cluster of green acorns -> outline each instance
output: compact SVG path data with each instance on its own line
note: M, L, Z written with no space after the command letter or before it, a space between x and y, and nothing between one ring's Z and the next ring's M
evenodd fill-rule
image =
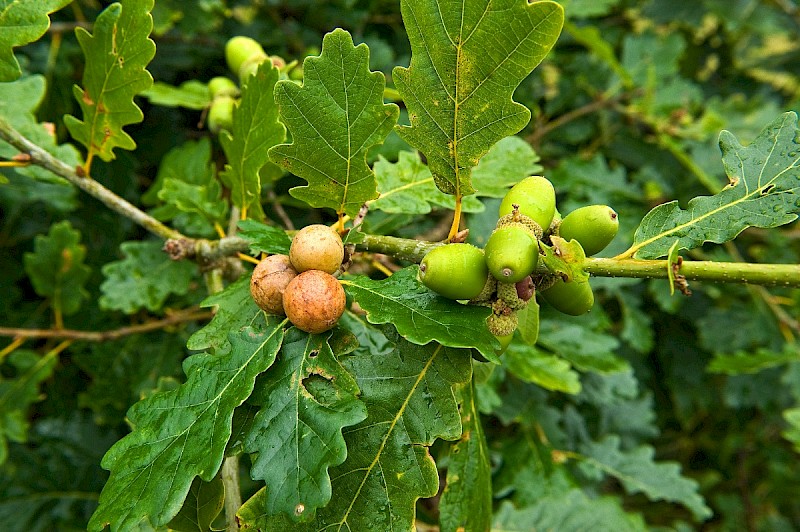
M557 210L554 187L550 181L540 176L530 176L512 187L501 202L497 225L483 249L464 243L451 243L433 249L421 261L419 278L427 287L448 298L491 307L493 311L487 319L487 326L500 342L503 350L509 344L518 325L517 312L527 306L529 300L537 294L557 310L570 315L581 315L592 309L594 298L588 279L566 281L558 274L537 269L543 246L550 243L553 236L578 242L587 257L600 252L612 241L618 231L619 223L617 212L605 205L591 205L579 208L562 218Z
M237 36L227 41L225 48L225 55L227 64L232 72L239 78L241 84L244 84L251 75L255 74L261 64L268 60L285 76L288 74L295 78L302 75L302 69L298 67L296 61L286 65L285 60L279 56L269 56L258 42L249 37ZM208 83L208 89L210 100L207 118L208 129L215 134L223 130L231 130L233 121L233 111L236 101L240 95L240 89L230 78L219 76L211 79Z

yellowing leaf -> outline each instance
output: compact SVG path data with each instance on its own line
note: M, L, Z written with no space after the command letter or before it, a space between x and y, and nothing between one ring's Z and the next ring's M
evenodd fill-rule
M474 190L470 175L471 170L494 143L521 130L530 120L530 110L512 99L513 92L519 84L542 60L556 42L563 24L563 8L555 2L519 0L461 0L446 2L434 0L403 0L401 4L403 19L411 43L412 57L409 68L396 67L393 72L393 79L409 111L410 126L398 126L397 131L410 145L424 153L437 185L442 191L459 196L471 194Z
M86 62L83 78L83 88L75 86L73 92L81 108L83 120L68 115L64 117L65 124L73 138L83 144L88 150L86 165L90 166L92 158L96 155L105 161L115 159L113 149L117 147L129 150L135 149L136 143L122 128L127 125L140 122L144 116L133 100L134 96L149 88L154 80L145 68L155 55L155 43L148 38L152 28L152 18L150 14L154 0L123 0L109 6L97 18L93 26L94 35L80 27L76 29L77 38L85 56Z

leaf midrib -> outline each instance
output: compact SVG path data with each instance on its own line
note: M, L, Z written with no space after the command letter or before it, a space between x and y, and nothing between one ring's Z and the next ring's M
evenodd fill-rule
M705 219L729 208L732 208L744 202L749 201L762 190L771 185L785 173L791 169L796 168L800 160L799 156L791 164L771 178L766 184L762 184L735 201L720 206L704 214L692 219L669 230L663 232L639 243L633 246L618 256L618 258L630 257L643 248L661 239L682 229L693 226ZM758 181L760 183L765 169L778 143L778 136L776 135L773 142L772 147L769 151L769 155L762 166ZM746 192L748 188L747 178L743 175L741 179L742 186L744 186ZM736 156L740 163L744 174L744 164L738 151ZM778 194L787 192L781 190Z
M345 526L348 517L359 497L360 493L367 481L372 471L379 461L393 431L397 424L404 414L411 399L434 361L443 347L440 343L430 357L421 371L417 379L412 386L397 413L390 423L387 431L377 451L374 459L366 469L362 480L352 498L351 502L340 521L331 526L339 525L338 530Z

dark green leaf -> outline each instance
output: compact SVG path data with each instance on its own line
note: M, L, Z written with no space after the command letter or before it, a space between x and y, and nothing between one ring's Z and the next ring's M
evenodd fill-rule
M489 360L497 361L496 349L497 341L487 328L485 321L490 311L487 307L461 304L438 295L420 283L417 278L418 266L413 266L400 270L385 280L375 281L365 276L341 281L346 290L366 313L368 322L378 324L390 323L410 342L422 345L435 341L450 347L475 347Z
M606 530L610 532L634 530L639 531L647 530L640 517L625 513L620 500L613 497L592 497L580 489L570 474L566 464L554 460L556 453L549 444L554 442L542 441L541 433L545 430L548 438L560 439L553 426L557 423L563 423L559 412L549 407L540 406L523 412L518 435L513 438L498 438L493 446L503 458L495 477L495 491L503 492L512 491L514 504L505 501L496 513L492 530L513 531L545 530L562 531Z
M24 257L25 269L36 291L40 296L49 298L54 311L66 315L74 314L79 310L83 301L89 296L84 287L91 272L90 268L84 264L87 249L80 243L81 233L73 229L67 220L52 225L47 236L39 235L34 240L34 253L26 253Z
M268 516L283 512L290 517L305 520L330 501L331 489L328 468L342 463L348 455L341 429L364 420L367 414L363 404L357 398L359 390L355 380L342 366L328 342L327 335L310 335L293 328L286 335L279 360L258 384L252 399L262 405L244 439L244 451L254 454L251 476L257 480L263 480L266 485L266 502L264 510Z
M18 442L26 442L29 427L28 416L28 409L30 405L42 399L39 389L41 382L51 377L58 361L58 351L52 351L43 356L31 351L19 349L13 352L8 356L8 362L14 369L14 378L4 378L0 373L0 466L6 461L8 454L8 447L7 440Z
M437 187L446 193L460 196L474 193L469 173L490 147L502 138L519 132L530 120L530 110L512 99L514 90L544 58L559 36L563 22L563 8L554 2L544 1L531 3L525 0L479 1L457 1L444 6L434 0L403 0L401 4L404 24L412 47L411 65L407 68L396 67L393 72L393 79L408 109L411 126L397 126L400 136L426 156Z
M269 226L263 223L252 220L243 220L238 223L239 231L238 236L250 241L250 254L257 255L261 253L288 255L291 244L291 239L284 230L274 226Z
M142 196L142 202L148 205L154 205L158 203L159 195L167 180L177 180L192 185L207 185L214 179L213 166L211 159L211 143L207 137L196 141L187 141L171 149L161 158L155 181Z
M211 179L207 185L192 185L178 179L166 179L158 195L161 200L176 207L181 212L198 214L209 222L223 222L228 212L228 205L223 201L221 185L216 179Z
M454 440L461 436L462 428L454 388L468 381L471 375L471 361L469 350L447 348L435 343L419 346L407 342L391 329L386 329L387 339L397 347L393 350L373 351L361 347L342 363L356 379L361 390L361 399L367 407L368 417L361 423L344 431L348 452L347 461L331 470L333 498L327 506L318 510L314 521L306 525L294 525L285 517L269 518L263 514L263 492L247 502L239 513L240 520L247 526L268 530L321 530L327 528L346 530L412 530L415 522L415 504L418 498L436 495L438 488L438 474L428 448L438 438ZM369 335L381 335L371 327ZM375 339L372 344L388 343Z
M471 381L460 389L461 416L463 432L460 440L451 445L445 486L440 501L440 527L442 531L490 530L492 518L492 467L486 437L477 407L473 381Z
M159 311L170 294L184 295L188 292L192 280L197 274L197 265L188 261L173 261L162 250L162 243L153 241L145 242L132 241L123 243L119 246L126 259L106 264L103 268L103 273L106 278L101 287L103 294L99 300L102 308L120 310L129 314L143 308L153 311Z
M242 92L241 99L234 109L232 131L221 131L220 140L228 160L221 177L222 181L231 191L231 200L233 204L256 219L263 219L264 215L260 200L262 184L261 173L268 166L274 166L269 160L268 152L271 148L285 139L286 130L279 120L278 110L274 99L275 85L278 80L279 73L269 60L260 65L256 74L250 77Z
M604 373L621 371L629 368L627 361L616 356L613 352L620 344L613 336L595 332L577 323L555 320L543 320L540 326L539 332L538 345L547 349L569 362L578 370Z
M82 112L82 121L72 116L66 115L63 119L73 138L82 143L88 149L87 164L95 154L105 161L115 159L113 149L117 147L128 150L136 149L136 145L132 138L122 130L124 126L140 122L143 118L142 110L134 103L134 96L149 88L153 80L146 67L155 55L155 43L148 38L153 26L150 13L154 0L123 0L109 6L98 16L93 25L93 35L81 27L76 28L76 34L86 59L82 88L75 86L73 92Z
M221 478L218 474L209 482L204 482L198 477L193 481L188 494L180 511L168 524L169 528L180 532L212 532L211 524L219 514L224 505L225 489Z
M304 79L302 87L290 81L281 81L276 89L276 97L281 113L292 135L293 143L276 146L270 152L270 159L309 182L308 186L291 188L290 194L314 207L328 207L341 214L356 216L362 205L378 196L375 178L366 161L367 152L370 147L383 142L398 118L399 110L395 104L383 104L384 74L369 71L369 48L365 45L354 46L350 34L340 28L324 36L321 56L307 58L303 65Z
M620 439L616 436L607 436L603 441L586 444L582 451L588 456L582 464L590 470L613 476L618 479L629 493L642 493L653 501L664 500L679 503L689 509L698 521L707 519L713 514L698 492L698 483L682 476L679 465L675 463L654 461L654 451L652 447L644 445L628 451L620 449Z
M156 394L134 405L127 414L134 431L115 444L104 457L102 465L112 473L101 494L99 507L89 522L89 530L99 530L110 524L113 529L127 529L144 521L156 526L166 524L178 513L195 477L210 481L218 472L231 431L233 411L247 399L252 391L256 377L272 364L283 340L283 324L258 330L250 328L230 334L231 350L223 354L198 354L186 359L183 366L188 380L176 390Z
M49 14L62 8L71 2L71 0L3 0L0 4L0 82L6 82L18 79L21 74L19 64L13 54L12 48L27 44L37 40L45 33L50 26Z
M96 507L100 490L108 475L98 466L103 454L119 436L118 431L98 426L87 411L62 412L59 417L38 418L31 428L28 445L13 445L8 462L0 470L0 520L4 532L41 532L85 530L88 518Z
M682 210L676 201L660 205L646 215L636 232L633 246L624 254L645 259L654 259L666 256L674 242L678 240L679 249L693 249L706 242L723 243L731 240L748 227L772 228L795 221L800 210L800 131L797 125L797 115L792 112L783 115L766 127L750 145L743 147L729 131L722 131L719 142L730 184L716 195L696 197L689 202L687 210Z

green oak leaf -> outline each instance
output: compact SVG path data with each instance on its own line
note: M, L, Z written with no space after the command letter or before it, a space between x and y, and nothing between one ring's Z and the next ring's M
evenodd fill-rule
M572 369L571 365L559 357L533 346L512 342L505 352L502 358L502 364L508 371L523 381L533 383L546 389L554 391L559 391L575 395L581 391L581 385L578 373Z
M58 361L58 351L54 350L43 356L33 351L19 349L8 354L7 363L14 368L14 375L10 378L0 374L0 465L4 464L8 456L8 440L20 443L26 442L29 425L28 407L43 398L40 389L40 384L45 380L51 377Z
M146 205L155 205L159 203L159 195L164 187L164 183L169 179L178 180L191 185L207 185L214 177L210 139L203 138L197 141L187 141L171 149L161 158L155 180L141 198L142 202Z
M390 163L381 156L373 166L380 192L380 197L369 203L371 209L375 209L390 213L427 214L434 205L454 209L455 199L436 188L432 174L417 152L400 151L397 163ZM537 164L538 157L528 143L519 137L509 136L495 143L473 170L472 177L477 196L502 197L507 192L508 188L528 176L541 171L541 166ZM475 198L467 197L461 206L464 212L481 212L485 206Z
M283 119L292 134L293 143L276 146L270 151L270 159L308 182L307 186L291 188L290 194L314 207L328 207L340 214L356 216L362 205L378 196L375 178L365 159L370 147L382 143L397 121L399 110L396 105L382 103L385 80L382 73L369 71L369 49L364 43L355 47L349 33L340 28L324 36L321 56L306 58L303 64L304 79L302 87L290 81L281 81L276 88L276 99Z
M259 382L251 400L262 406L244 437L244 451L253 454L251 473L253 479L264 481L267 486L265 512L269 515L281 513L304 520L313 516L316 509L327 504L332 496L328 468L343 463L347 455L342 429L363 421L367 415L365 407L357 398L359 390L355 380L342 366L328 341L328 335L309 335L292 327L285 337L280 359Z
M175 226L187 234L206 237L215 236L214 222L222 223L228 212L228 203L222 196L221 186L215 175L214 167L211 161L211 143L208 137L195 141L188 141L173 148L161 159L155 181L141 198L144 204L156 206L149 212L156 218L163 221L172 221Z
M469 530L487 530L491 529L492 513L492 466L485 434L477 407L474 382L470 381L460 389L461 416L463 429L461 439L450 446L446 483L440 501L440 528L446 531Z
M497 141L480 160L477 166L472 169L471 177L476 196L502 198L507 193L509 188L528 176L540 174L544 168L538 163L540 159L529 143L517 136L508 136Z
M38 235L34 241L34 251L24 254L24 267L37 294L50 299L53 310L64 315L70 315L79 311L82 302L90 296L84 287L92 270L84 264L87 249L80 243L81 235L79 231L73 229L68 220L51 225L48 235Z
M518 316L518 324L519 338L527 345L535 345L539 337L540 321L540 306L534 297L529 300L527 306L517 312Z
M154 0L123 0L107 7L97 18L93 26L94 35L80 27L76 29L76 35L85 57L86 64L83 77L83 88L74 85L73 93L82 111L83 121L70 115L64 116L64 122L73 138L87 147L87 166L95 154L105 161L114 160L114 147L130 150L137 148L134 140L123 130L124 126L140 122L143 118L142 110L134 103L134 96L149 88L154 80L145 68L155 55L155 44L149 37L152 27L152 18L150 14Z
M132 241L122 243L119 247L126 258L104 265L102 269L105 279L100 288L103 293L99 301L101 308L120 310L130 315L143 307L151 311L159 311L170 294L184 295L188 292L192 279L196 277L198 270L197 265L188 261L173 261L162 250L162 243L154 241Z
M515 508L512 502L507 500L503 502L494 517L492 530L506 532L529 532L533 530L565 531L622 532L646 532L650 530L639 515L627 514L615 498L609 496L593 498L580 489L574 488L553 494L547 493L538 498L534 504L520 508Z
M211 104L212 100L207 84L197 80L189 80L177 87L161 82L156 82L149 88L140 94L147 98L152 104L167 107L180 107L195 110L201 110L206 108Z
M795 451L800 452L800 407L797 407L788 409L783 412L783 416L789 426L783 433L783 435L787 440L793 444Z
M438 492L439 482L436 466L428 450L437 438L456 441L462 434L461 420L455 395L455 388L468 382L471 376L471 360L469 350L448 348L434 342L424 346L413 345L390 328L385 328L386 338L372 340L369 347L361 347L341 362L350 374L355 376L361 392L360 398L367 407L368 416L361 424L343 430L349 453L344 463L331 469L332 495L331 503L317 511L314 521L307 523L293 523L285 516L268 516L263 513L264 495L263 491L244 505L238 514L241 522L250 527L266 531L302 530L414 530L416 499L434 496ZM369 336L384 336L370 327ZM383 349L373 349L378 344Z
M729 185L714 196L700 196L690 200L686 210L681 209L677 201L662 204L650 211L643 219L636 231L633 245L621 255L645 259L656 259L667 255L674 242L678 241L678 249L694 249L705 242L722 243L732 240L747 227L773 228L795 221L800 210L800 131L796 112L789 112L776 119L762 131L750 145L742 146L730 131L722 131L719 141L724 166L729 179Z
M270 226L254 220L241 220L238 224L240 231L237 235L250 242L250 253L254 255L262 253L288 255L291 244L291 239L284 230L274 226Z
M168 524L170 530L182 532L210 532L214 530L211 525L223 508L225 489L220 475L218 474L209 482L202 481L199 477L195 478L180 511Z
M211 223L216 222L220 223L225 220L228 210L228 206L222 198L222 190L220 182L213 178L204 185L193 185L178 179L166 179L158 196L163 201L173 206L181 212L196 214Z
M279 77L279 72L270 61L265 61L258 68L257 72L249 78L247 85L243 87L241 99L234 108L232 131L223 130L220 134L220 140L228 162L220 176L224 185L230 189L232 204L241 209L244 214L260 220L264 219L264 213L261 204L262 173L272 173L267 168L275 166L269 160L268 150L285 139L286 130L280 119L274 97L276 83Z
M550 351L571 364L576 370L600 373L609 373L626 370L630 367L627 361L614 354L614 350L619 347L619 341L613 336L593 331L579 323L573 323L563 320L550 320L541 321L539 336L537 345Z
M50 26L49 14L58 10L69 4L72 0L0 0L0 82L6 82L16 80L22 75L19 64L14 56L12 49L38 40L47 30Z
M775 351L765 348L758 348L754 352L746 351L739 351L732 354L715 353L714 357L707 367L708 372L732 375L753 374L772 367L784 365L798 360L798 348L791 344L787 344L783 351Z
M379 189L382 191L377 199L369 203L370 209L378 210L388 213L421 214L427 214L435 207L454 208L456 202L453 197L442 192L435 186L432 174L427 166L422 161L418 152L400 151L398 155L398 161L394 163L388 161L380 155L374 165L374 170ZM475 198L470 197L465 199L461 209L465 212L481 212L485 206Z
M402 0L401 11L413 52L409 68L395 67L392 77L408 109L411 126L397 126L397 133L413 147L425 154L436 184L443 192L460 197L474 193L470 172L491 146L504 137L519 132L530 121L530 111L512 98L515 89L545 57L558 38L564 21L563 7L552 1L502 0L454 1L446 4L433 0Z
M583 281L589 278L588 274L583 270L583 264L586 258L584 250L576 240L567 241L559 236L551 235L550 239L553 246L548 246L540 242L540 260L547 268L551 273L558 274L566 281Z
M177 389L155 394L135 404L127 414L134 430L108 450L101 465L112 472L100 495L99 504L88 525L89 530L99 531L110 524L112 529L129 529L144 521L155 527L166 524L178 513L195 477L210 481L219 471L230 436L234 409L243 403L252 392L256 377L272 365L283 339L283 323L259 328L247 328L230 334L231 350L223 354L200 353L187 358L183 366L188 380Z
M364 276L341 281L347 293L351 295L365 313L369 323L379 324L390 323L409 341L421 345L434 341L450 347L475 348L490 361L498 362L495 350L500 345L487 327L485 321L491 311L487 307L462 304L436 294L417 280L418 266L411 266L397 272L388 278L376 281Z
M187 347L192 350L201 350L210 349L214 352L227 351L230 345L228 338L228 331L237 330L255 322L263 313L255 303L250 292L250 275L244 275L239 279L229 285L221 292L211 295L202 301L200 306L205 308L212 307L217 308L214 318L201 329L194 333L187 342Z
M0 119L5 120L22 135L70 167L80 165L80 156L76 148L68 143L58 145L54 132L36 119L36 112L46 97L46 82L44 76L33 75L24 77L12 82L0 83ZM61 185L59 195L64 196L75 195L72 186L64 179L37 165L32 165L13 169L18 174L41 181ZM10 160L20 152L15 148L0 139L0 158Z
M582 446L582 451L586 456L581 464L583 469L598 476L610 475L618 479L628 493L642 493L652 501L664 500L679 503L689 509L697 520L705 520L712 515L711 509L706 506L703 498L698 492L699 486L695 481L682 476L680 472L680 464L668 462L657 463L653 460L654 448L644 445L628 450L621 450L619 435L606 436L601 442L591 442Z

